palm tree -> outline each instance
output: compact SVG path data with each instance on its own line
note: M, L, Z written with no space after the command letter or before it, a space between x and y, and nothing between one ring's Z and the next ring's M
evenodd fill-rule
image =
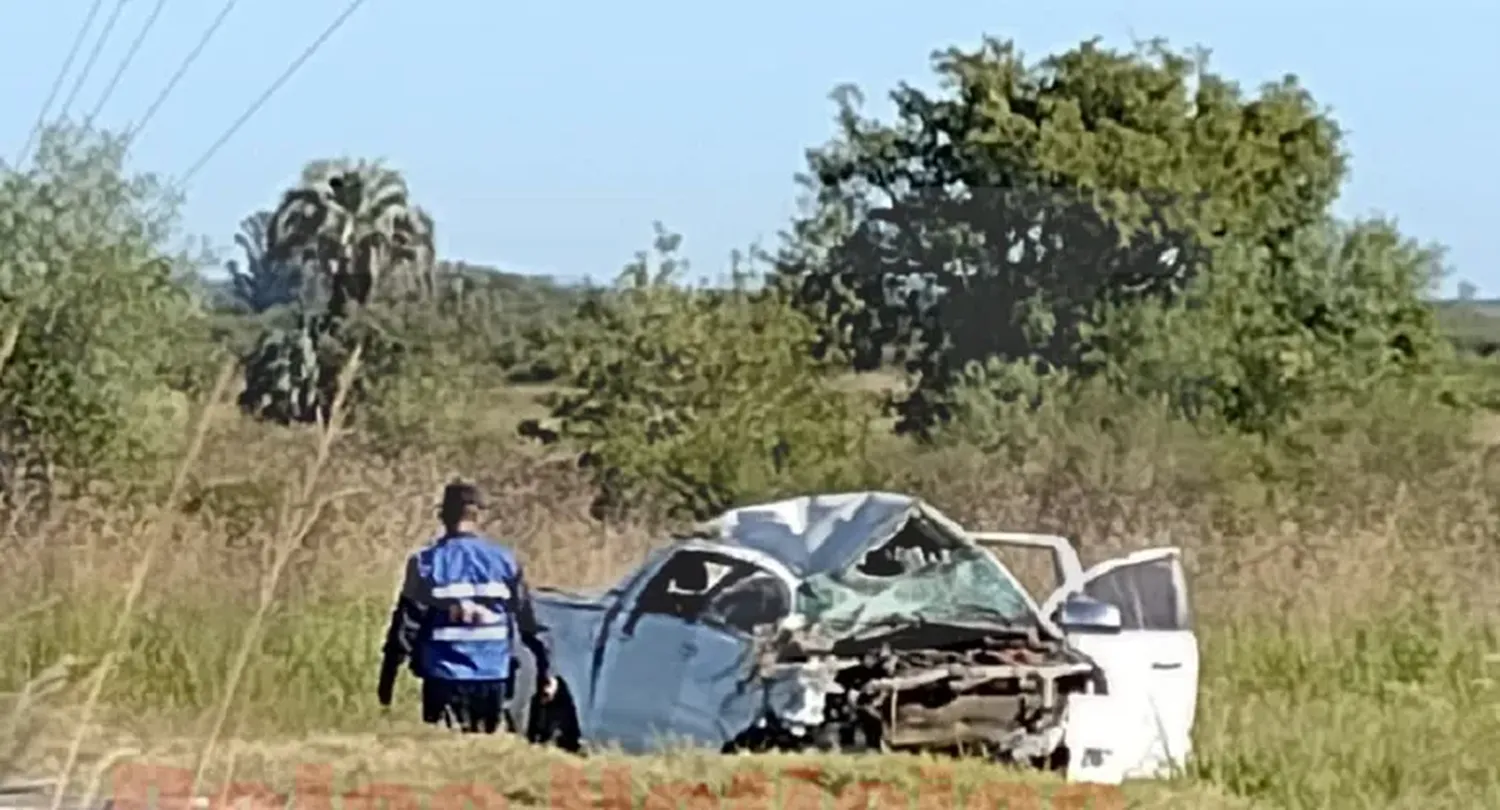
M303 273L299 263L291 261L272 261L268 259L267 235L272 218L272 212L261 210L242 220L240 233L235 234L235 241L244 253L244 263L232 260L225 264L233 285L234 298L252 313L261 313L276 307L301 301L303 290Z
M304 296L296 328L268 332L247 360L242 408L281 422L310 421L323 417L339 363L324 362L323 352L348 350L364 338L342 328L349 316L378 297L432 296L436 288L433 219L413 203L403 176L375 161L317 160L304 167L299 185L285 192L279 205L264 221L264 262L299 267L319 284L318 296Z
M337 321L353 306L365 306L378 289L398 295L431 291L435 252L433 218L412 203L407 185L401 174L374 161L319 160L306 165L299 185L287 191L267 225L267 259L317 268L329 287L329 315Z

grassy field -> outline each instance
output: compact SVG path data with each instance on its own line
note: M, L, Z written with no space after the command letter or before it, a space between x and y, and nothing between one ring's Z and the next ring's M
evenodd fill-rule
M497 499L491 530L517 542L536 581L564 585L594 584L617 577L666 535L657 525L600 525L585 518L588 497L569 464L495 444L476 447L462 468L434 457L378 460L351 438L250 424L220 407L183 463L184 484L168 508L125 514L73 500L36 525L12 525L4 540L0 630L8 654L0 663L0 683L12 704L0 766L37 777L70 770L81 791L104 769L133 761L201 769L206 786L234 781L289 785L299 765L330 765L341 787L373 781L404 784L429 797L443 785L481 782L512 807L618 804L618 796L556 792L573 761L505 739L461 740L414 729L415 685L405 680L393 713L381 713L372 697L380 644L399 561L429 530L435 492L455 472L478 477ZM1130 786L1123 801L1139 808L1500 808L1500 668L1493 622L1500 614L1495 537L1500 527L1500 471L1485 454L1405 481L1353 473L1314 505L1280 510L1259 490L1234 514L1198 510L1192 493L1169 491L1174 454L1143 437L1139 447L1101 451L1096 469L1022 473L990 458L961 453L923 458L900 482L971 526L1059 529L1079 538L1089 558L1168 538L1189 552L1204 662L1193 772L1176 782ZM747 807L793 807L814 799L864 806L863 783L886 784L926 806L937 793L917 790L932 763L913 758L726 758L685 754L639 760L604 756L588 764L596 777L622 773L647 808L725 799ZM972 807L1024 807L1027 794L983 785L1034 785L1053 807L1071 806L1057 784L968 762L949 766L959 799ZM78 677L37 702L17 695L64 656L76 657ZM527 393L515 393L504 418L535 414ZM772 792L751 776L779 774Z

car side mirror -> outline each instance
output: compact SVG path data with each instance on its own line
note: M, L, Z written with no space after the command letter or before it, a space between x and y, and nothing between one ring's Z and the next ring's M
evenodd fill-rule
M1055 623L1066 632L1075 633L1112 634L1121 632L1123 624L1121 610L1115 605L1080 594L1073 594L1064 600L1054 616Z

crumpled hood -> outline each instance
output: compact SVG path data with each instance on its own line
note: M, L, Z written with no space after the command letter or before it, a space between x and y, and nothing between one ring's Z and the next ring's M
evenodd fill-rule
M882 492L857 493L809 496L733 509L699 526L696 534L724 543L757 550L776 559L798 577L809 577L841 570L855 563L871 543L881 542L892 536L922 507L920 501L909 496Z

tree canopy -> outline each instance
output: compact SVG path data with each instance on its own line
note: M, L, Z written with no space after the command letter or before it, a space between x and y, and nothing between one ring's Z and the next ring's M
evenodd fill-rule
M1411 355L1431 345L1418 298L1429 282L1430 262L1391 242L1394 232L1357 228L1342 249L1329 245L1330 206L1340 190L1348 162L1338 125L1292 76L1251 93L1209 69L1206 53L1173 51L1160 41L1118 52L1093 41L1031 63L1008 41L987 39L974 50L950 49L933 57L941 90L932 94L904 84L892 93L896 119L886 123L861 116L856 93L840 98L836 140L808 155L812 207L796 222L778 270L807 307L829 319L824 345L846 345L857 369L875 368L892 355L913 374L913 392L899 404L904 428L921 433L952 417L949 389L971 364L1020 361L1040 370L1070 369L1088 374L1130 363L1122 324L1139 319L1141 305L1195 313L1217 295L1229 295L1288 324L1292 308L1305 307L1308 329L1362 336L1344 349L1378 345ZM1261 358L1218 373L1220 388L1244 389L1234 376L1268 360ZM1310 303L1309 294L1350 283L1365 285ZM1400 251L1405 270L1376 267ZM1194 314L1195 329L1211 326Z
M0 481L24 468L48 470L40 484L79 483L110 472L133 471L171 449L185 415L180 395L199 381L208 345L204 311L189 282L199 270L201 258L175 245L179 201L155 177L126 172L124 142L107 134L61 126L44 133L36 158L26 171L6 171L0 178L0 310L4 327L0 350Z

